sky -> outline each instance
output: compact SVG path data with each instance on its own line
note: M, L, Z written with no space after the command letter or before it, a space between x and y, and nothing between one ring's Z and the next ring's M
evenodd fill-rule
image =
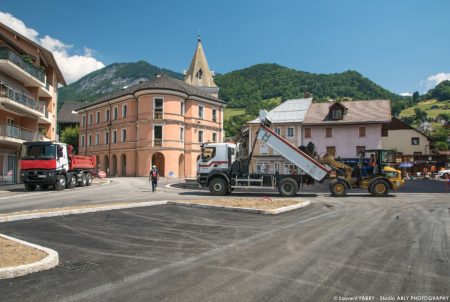
M296 0L232 0L222 1L200 0L138 0L116 1L97 0L93 1L43 0L38 1L0 0L0 21L13 28L52 51L66 79L70 83L88 73L112 63L145 60L152 64L180 72L188 68L197 43L196 36L200 33L210 68L217 73L224 73L260 63L275 63L295 69L315 73L337 73L349 70L355 70L380 85L396 93L425 92L443 80L450 79L450 0L312 0L308 1Z

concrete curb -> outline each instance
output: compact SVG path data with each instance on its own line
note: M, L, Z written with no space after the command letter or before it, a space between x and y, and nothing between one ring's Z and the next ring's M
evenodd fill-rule
M158 205L163 205L167 204L167 200L161 200L163 201L140 202L126 204L108 205L100 206L89 208L88 207L84 208L63 210L37 213L21 213L13 214L6 216L0 217L0 223L4 222L8 222L22 220L41 218L71 215L89 213L105 211L131 208L151 206Z
M210 209L215 209L231 211L238 212L242 212L258 214L274 215L308 206L312 203L309 200L296 204L279 208L277 209L267 210L248 208L235 207L219 206L214 205L198 204L186 202L168 201L167 204L170 205L174 205L190 207L194 207Z
M0 234L0 237L40 250L48 254L47 256L41 260L36 262L12 267L0 268L0 279L6 279L13 278L26 275L32 273L40 271L47 270L56 266L59 264L59 257L58 253L54 250L34 244L11 237L6 235Z

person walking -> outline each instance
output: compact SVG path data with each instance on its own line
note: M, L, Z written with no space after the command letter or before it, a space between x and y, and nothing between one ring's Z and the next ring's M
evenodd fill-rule
M150 169L149 181L151 181L152 188L152 192L156 192L157 183L159 179L159 172L156 166L154 164L151 170Z

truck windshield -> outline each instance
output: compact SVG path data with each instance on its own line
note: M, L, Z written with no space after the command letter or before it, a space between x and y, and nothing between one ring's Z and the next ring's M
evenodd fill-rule
M24 145L22 148L22 159L54 159L56 156L56 150L55 145Z
M214 147L205 147L203 148L202 149L201 158L203 162L206 162L213 158L215 156L216 148Z

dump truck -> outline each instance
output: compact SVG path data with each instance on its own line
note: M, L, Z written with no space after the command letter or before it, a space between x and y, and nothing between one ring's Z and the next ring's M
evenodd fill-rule
M70 189L78 186L82 187L91 185L93 176L96 166L96 156L85 156L73 154L73 147L64 143L50 142L25 142L22 146L20 165L21 172L20 173L21 180L24 184L27 191L34 191L38 185L43 190L47 189L51 186L58 190Z
M359 188L368 189L373 196L386 196L390 190L399 188L403 183L400 171L386 165L375 173L365 176L357 175L351 167L337 161L331 155L319 156L309 150L315 148L300 148L295 146L271 129L271 122L264 109L260 114L260 123L249 157L236 156L240 144L226 143L209 143L201 145L201 155L197 163L197 182L204 187L208 187L212 195L225 195L230 193L235 189L277 189L282 196L295 196L299 189L306 185L312 185L316 182L320 183L326 180L330 180L330 192L336 196L344 196L353 188ZM258 139L270 147L280 155L298 168L299 173L284 174L276 173L249 173L249 166L255 145Z

